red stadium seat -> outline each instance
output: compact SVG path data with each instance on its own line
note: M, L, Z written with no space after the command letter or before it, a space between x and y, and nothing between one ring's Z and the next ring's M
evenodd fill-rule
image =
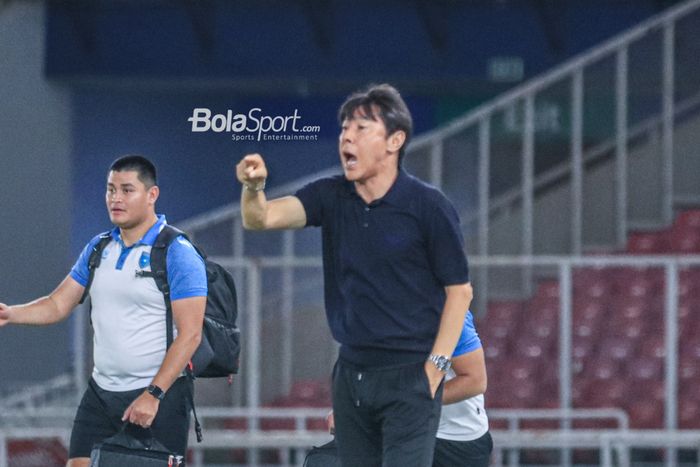
M523 380L511 387L512 407L525 408L529 408L540 407L543 400L540 393L541 389L539 385L536 381L531 379L527 380Z
M589 339L597 335L597 330L592 323L576 323L575 321L574 326L573 334L574 338L578 338Z
M611 283L609 276L610 268L582 268L574 273L573 280L574 295L578 298L598 299L602 299L610 295Z
M650 401L645 401L633 400L628 406L628 412L630 416L630 422L631 428L638 429L662 428L663 424L663 404Z
M636 297L618 296L610 306L606 321L613 319L618 320L635 320L644 321L647 328L651 330L661 328L663 324L664 309L662 299L658 296L645 298Z
M586 360L592 356L595 352L596 340L597 336L593 336L586 338L579 336L574 335L573 340L572 350L572 354L573 358Z
M638 298L642 299L650 297L658 293L662 283L663 276L659 268L652 269L642 268L627 268L620 271L615 275L616 293L619 296L631 298Z
M679 400L678 413L678 420L679 428L684 429L696 429L700 428L700 401L695 399L683 398Z
M627 253L637 254L651 255L664 253L668 251L668 244L663 232L635 232L628 237L627 244Z
M530 321L523 327L522 333L542 341L546 341L547 344L555 340L558 330L558 321L553 320L533 319Z
M626 360L630 358L634 353L636 349L636 343L630 340L612 337L608 337L601 340L598 347L598 355L602 358L608 358L619 361Z
M592 299L584 297L574 301L574 307L573 318L575 322L598 322L602 320L607 311L607 305L599 298Z
M682 345L679 346L679 351L681 360L686 359L700 359L700 336L694 335L686 341L684 341Z
M668 245L667 240L663 233L651 232L636 232L638 233L633 233L629 236L627 246L627 252L634 254L662 254L668 251Z
M700 284L700 266L684 268L679 270L679 296L682 300L686 298L694 299L696 298L700 299L700 287L697 286Z
M530 300L526 306L526 312L524 317L526 324L532 321L555 321L558 319L560 308L559 300L556 298L537 297L537 296Z
M596 381L614 379L620 377L620 362L606 358L600 358L590 362L586 366L584 371Z
M494 338L487 336L481 335L480 339L484 348L484 354L488 363L490 360L499 361L505 358L508 353L509 342L508 338Z
M680 298L678 306L679 323L681 338L684 342L691 338L700 334L700 298L692 298L689 296Z
M620 378L614 378L606 380L591 380L585 384L585 390L582 402L580 407L620 407L628 395L629 391L624 380Z
M669 238L670 248L670 252L684 254L693 254L700 253L700 231L693 231L681 230L679 231L675 231L671 233Z
M539 283L534 297L541 298L547 300L554 301L558 301L560 296L560 289L559 282L554 280L547 280Z
M661 360L652 358L645 358L641 357L633 360L628 364L626 370L629 377L636 382L632 383L637 386L640 382L644 384L644 391L648 393L649 389L648 384L662 379L663 364Z
M522 334L515 342L514 348L518 355L530 359L549 359L552 354L552 347L553 339L542 338L528 334Z
M634 341L639 341L647 334L649 329L647 321L641 317L629 317L623 313L617 313L607 320L601 331L601 335L605 335L622 339L628 339Z
M479 332L486 335L498 338L504 338L511 337L514 329L519 328L522 318L522 307L521 303L513 301L505 301L503 302L490 302L486 316L479 324Z
M674 224L674 228L679 229L696 230L700 230L700 209L693 210L688 210L683 212L679 214Z
M661 328L653 334L650 333L640 347L639 354L642 357L662 361L666 355L666 348L665 337Z
M304 404L311 407L325 407L330 406L331 401L330 392L330 383L326 381L308 380L294 381L288 397L295 404Z
M522 304L517 301L492 301L489 302L486 316L488 321L512 321L518 324L522 314Z
M692 392L697 392L697 388L700 384L700 358L693 358L681 356L679 363L678 373L679 385L680 389L691 388Z

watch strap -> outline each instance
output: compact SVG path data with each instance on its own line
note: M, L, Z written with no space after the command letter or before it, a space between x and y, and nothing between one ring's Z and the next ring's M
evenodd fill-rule
M153 384L148 386L147 391L147 392L155 398L159 400L163 400L165 396L165 391L164 391L158 386Z

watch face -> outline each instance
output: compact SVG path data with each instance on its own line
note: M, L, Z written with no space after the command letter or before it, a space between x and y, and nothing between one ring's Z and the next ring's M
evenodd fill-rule
M430 359L440 371L446 372L450 368L451 364L451 360L447 357L442 355L431 355Z
M165 394L163 390L157 386L153 385L152 385L147 388L147 392L148 392L153 396L158 399L161 400L163 399Z

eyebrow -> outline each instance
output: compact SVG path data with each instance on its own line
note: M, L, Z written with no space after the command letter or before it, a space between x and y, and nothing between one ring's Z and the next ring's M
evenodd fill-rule
M362 114L360 115L347 117L344 121L344 122L348 122L356 120L373 121L377 121L377 119L366 115L367 114Z
M135 187L135 185L131 183L125 183L118 186L122 187ZM114 183L108 182L107 186L110 187L115 187L116 185Z

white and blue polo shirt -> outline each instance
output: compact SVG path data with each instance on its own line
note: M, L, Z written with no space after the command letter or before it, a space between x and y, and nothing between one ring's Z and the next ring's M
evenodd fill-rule
M95 381L101 388L111 391L125 391L148 386L159 369L164 359L166 351L166 308L163 295L158 289L153 278L137 276L136 271L150 271L150 251L158 234L166 223L165 216L161 215L140 241L127 248L121 238L119 229L115 228L111 233L112 239L103 251L100 265L96 270L90 289L92 308L91 314L94 331L94 367L92 375ZM172 302L186 298L207 295L207 282L204 261L186 239L179 237L170 246L167 252L167 270ZM85 288L89 277L88 262L92 249L100 239L97 235L85 247L69 275ZM174 337L178 334L174 328Z
M443 406L437 434L438 438L457 441L470 441L480 438L488 431L488 419L484 407L484 396L481 394L456 403ZM452 358L469 353L483 346L482 345L475 328L472 314L468 310L464 323L462 332ZM454 371L450 369L445 380L449 380L455 377Z

